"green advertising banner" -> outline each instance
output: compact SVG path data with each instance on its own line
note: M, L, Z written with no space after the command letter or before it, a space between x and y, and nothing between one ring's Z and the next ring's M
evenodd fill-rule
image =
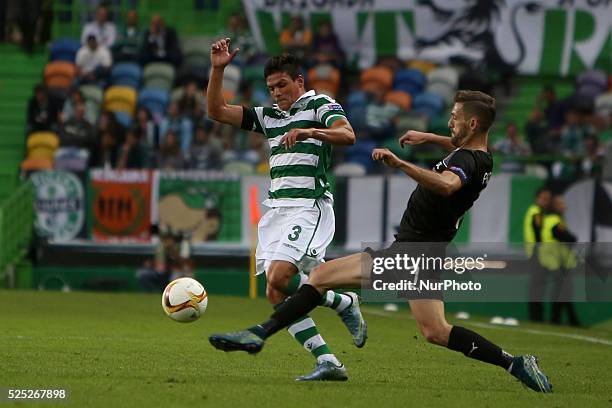
M286 27L292 14L301 14L314 33L320 21L330 20L349 61L357 62L361 68L372 66L378 57L392 55L404 59L423 59L443 63L456 56L477 62L484 58L486 50L492 50L488 58L497 57L524 74L541 74L565 76L590 68L612 71L612 2L608 0L492 0L488 1L398 0L244 0L243 4L254 34L261 48L272 54L280 52L279 39L282 29Z
M174 233L180 233L188 235L194 243L212 241L230 242L241 240L241 212L240 179L236 176L219 173L192 171L184 171L170 172L162 171L155 174L157 181L154 185L157 191L153 194L157 195L152 214L153 222L158 224L161 229L170 230Z

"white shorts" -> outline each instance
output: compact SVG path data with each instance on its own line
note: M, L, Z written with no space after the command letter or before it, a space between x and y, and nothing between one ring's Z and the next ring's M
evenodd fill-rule
M256 264L257 274L265 273L273 260L281 260L290 262L297 266L298 271L308 273L315 267L323 262L327 246L331 243L335 230L335 219L332 200L328 198L321 198L316 201L314 207L280 207L270 209L261 219L258 225L258 243L256 251Z

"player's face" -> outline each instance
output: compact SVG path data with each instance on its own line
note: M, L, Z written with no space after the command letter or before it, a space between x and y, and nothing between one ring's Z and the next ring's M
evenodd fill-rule
M550 191L545 190L540 192L537 197L537 204L542 208L548 210L549 206L550 207L552 196L550 192Z
M566 208L565 202L563 198L564 197L558 196L552 200L553 210L559 214L563 214L565 212Z
M462 104L458 103L455 103L451 112L448 124L448 126L451 132L451 141L455 147L459 147L465 143L469 135L469 124L465 119Z
M291 106L304 92L304 79L300 74L294 81L289 74L282 72L277 72L269 75L266 79L268 89L273 99L280 109L287 111Z

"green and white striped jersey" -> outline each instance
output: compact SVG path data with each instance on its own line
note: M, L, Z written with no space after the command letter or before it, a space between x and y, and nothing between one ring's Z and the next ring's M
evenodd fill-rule
M249 117L243 118L243 128L264 134L268 140L271 152L270 167L271 185L268 198L263 204L269 207L284 207L313 206L316 199L326 196L332 198L327 177L327 171L330 167L332 145L312 138L297 142L292 148L287 149L279 142L289 130L296 128L329 128L333 122L346 116L342 106L327 95L317 94L311 90L302 95L291 107L289 111L284 111L276 106L247 108L242 112Z

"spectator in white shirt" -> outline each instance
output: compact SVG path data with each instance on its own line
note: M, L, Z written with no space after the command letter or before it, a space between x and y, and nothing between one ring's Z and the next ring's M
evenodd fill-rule
M101 5L96 10L95 20L86 24L83 29L81 36L81 43L84 44L87 40L88 36L93 35L95 36L99 44L104 46L110 49L116 40L117 34L115 23L108 21L108 10L105 6Z
M95 35L89 35L87 39L86 45L82 46L77 53L76 60L76 64L79 81L81 83L87 83L103 81L107 78L109 69L112 64L112 57L108 48L102 45L98 45Z

